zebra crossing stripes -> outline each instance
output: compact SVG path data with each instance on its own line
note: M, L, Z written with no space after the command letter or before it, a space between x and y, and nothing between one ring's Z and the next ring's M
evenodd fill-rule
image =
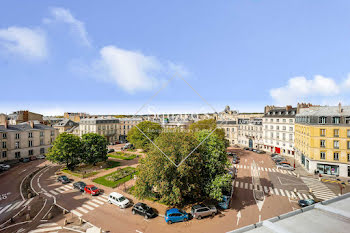
M78 209L79 211L84 213L88 213L89 211L81 207L77 207L77 211Z
M327 186L317 179L313 178L305 177L301 177L302 181L309 187L307 188L311 188L313 193L315 197L322 200L327 200L336 197L336 194L330 190Z
M284 174L288 174L296 176L296 173L295 172L281 169L268 168L262 167L257 167L257 169L261 171L272 172L278 172ZM233 165L237 168L247 169L251 169L251 167L246 165L245 165L235 164L237 165Z
M101 205L103 205L106 201L107 203L107 196L105 196L101 195L101 196L96 197L89 201L85 203L81 206L76 208L77 209L72 210L71 212L79 217L80 217L84 214L86 214L90 211L93 210Z
M6 213L17 209L21 207L22 206L28 206L29 204L33 199L32 197L31 199L19 201L17 201L13 203L9 204L4 207L0 207L0 215L4 213Z
M42 224L38 226L35 230L29 231L29 233L34 233L51 232L57 232L57 231L62 229L62 227L55 223L45 223L47 224Z
M11 204L8 205L4 207L4 208L0 210L0 214L4 213L10 206L11 208Z
M80 217L82 217L84 215L79 212L75 210L71 210L71 214L72 213L77 216Z
M82 207L86 209L93 210L94 210L94 208L86 204L83 204Z
M99 205L91 201L88 201L87 204L91 205L89 206L99 207Z
M50 190L49 192L55 195L58 195L58 193L53 190Z
M285 195L282 189L279 190L282 196L286 196Z
M285 190L285 192L288 198L290 198L290 194L289 194L288 190Z

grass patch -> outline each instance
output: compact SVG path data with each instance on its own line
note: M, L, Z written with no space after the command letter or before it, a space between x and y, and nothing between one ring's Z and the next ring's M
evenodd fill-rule
M95 182L104 186L114 188L123 183L128 181L133 178L133 177L136 173L137 175L136 168L131 167L128 167L121 169L101 177L99 177L93 180Z
M153 194L150 194L150 196L143 198L150 201L159 203L164 205L168 205L167 204L159 200L161 199L155 196L157 195L155 193L151 193ZM135 190L135 186L133 186L129 188L126 192L134 196L136 196Z
M107 155L110 156L108 157L115 158L125 160L132 160L136 158L138 156L134 154L130 154L119 152L115 152Z
M107 163L107 167L104 169L107 170L120 166L120 162L111 160L108 160Z
M74 172L67 169L63 169L65 170L62 170L62 172L81 178L87 178L95 175L99 173L96 171L90 172L85 174L83 173Z

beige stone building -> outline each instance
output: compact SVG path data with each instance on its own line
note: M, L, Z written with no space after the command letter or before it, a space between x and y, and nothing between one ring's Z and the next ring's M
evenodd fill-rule
M239 118L238 121L238 145L245 147L247 147L259 150L263 148L263 122L261 117L263 116L261 113L259 118L254 117L248 118Z
M43 115L36 113L31 112L27 110L21 110L12 113L8 115L2 114L1 113L2 117L0 117L0 124L4 125L5 123L5 119L6 119L9 125L14 125L29 121L38 121L42 123L43 121ZM5 116L7 117L4 117Z
M72 129L79 126L79 123L77 123L69 119L62 119L61 121L57 123L52 126L53 128L58 129L59 133L67 132L71 132Z
M32 156L45 155L58 134L58 130L53 128L49 126L44 125L34 121L29 121L31 122L26 122L15 125L10 125L6 122L0 126L0 162L11 160L31 157Z

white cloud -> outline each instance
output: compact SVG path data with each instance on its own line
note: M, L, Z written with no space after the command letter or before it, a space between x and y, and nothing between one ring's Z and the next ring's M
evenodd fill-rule
M67 9L56 7L52 8L51 7L51 12L53 19L47 19L49 18L44 19L44 23L60 22L68 24L71 26L71 30L79 36L84 45L89 46L91 46L91 43L89 39L87 31L86 31L84 23L81 21L76 19L71 13L68 9Z
M273 89L270 90L270 96L274 99L277 104L285 105L286 104L294 104L299 101L309 101L314 99L321 100L322 97L326 97L328 98L332 97L336 97L344 93L344 89L331 78L324 77L320 75L316 75L314 78L309 80L304 77L296 77L289 79L288 84L282 87ZM346 81L350 83L349 79Z
M346 89L349 93L350 91L350 75L349 73L348 77L344 82L343 88Z
M103 47L100 51L100 58L95 61L91 64L85 65L78 61L73 61L71 64L71 69L80 73L92 76L100 80L113 83L130 93L142 90L150 90L161 85L163 83L173 75L187 75L188 73L184 67L168 61L164 62L153 56L148 56L138 51L125 50L112 45Z
M43 59L47 56L48 52L45 34L41 30L37 29L32 29L24 27L9 27L6 29L0 29L0 49L3 48L7 50L7 51L11 53L20 55L28 59Z

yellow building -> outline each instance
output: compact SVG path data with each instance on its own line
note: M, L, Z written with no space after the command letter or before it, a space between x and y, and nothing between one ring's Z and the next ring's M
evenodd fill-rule
M303 109L300 113L296 115L295 132L295 140L296 158L305 168L310 173L317 171L322 174L333 175L344 177L350 177L350 106L341 106L339 103L339 106L335 106L311 107L307 109Z

